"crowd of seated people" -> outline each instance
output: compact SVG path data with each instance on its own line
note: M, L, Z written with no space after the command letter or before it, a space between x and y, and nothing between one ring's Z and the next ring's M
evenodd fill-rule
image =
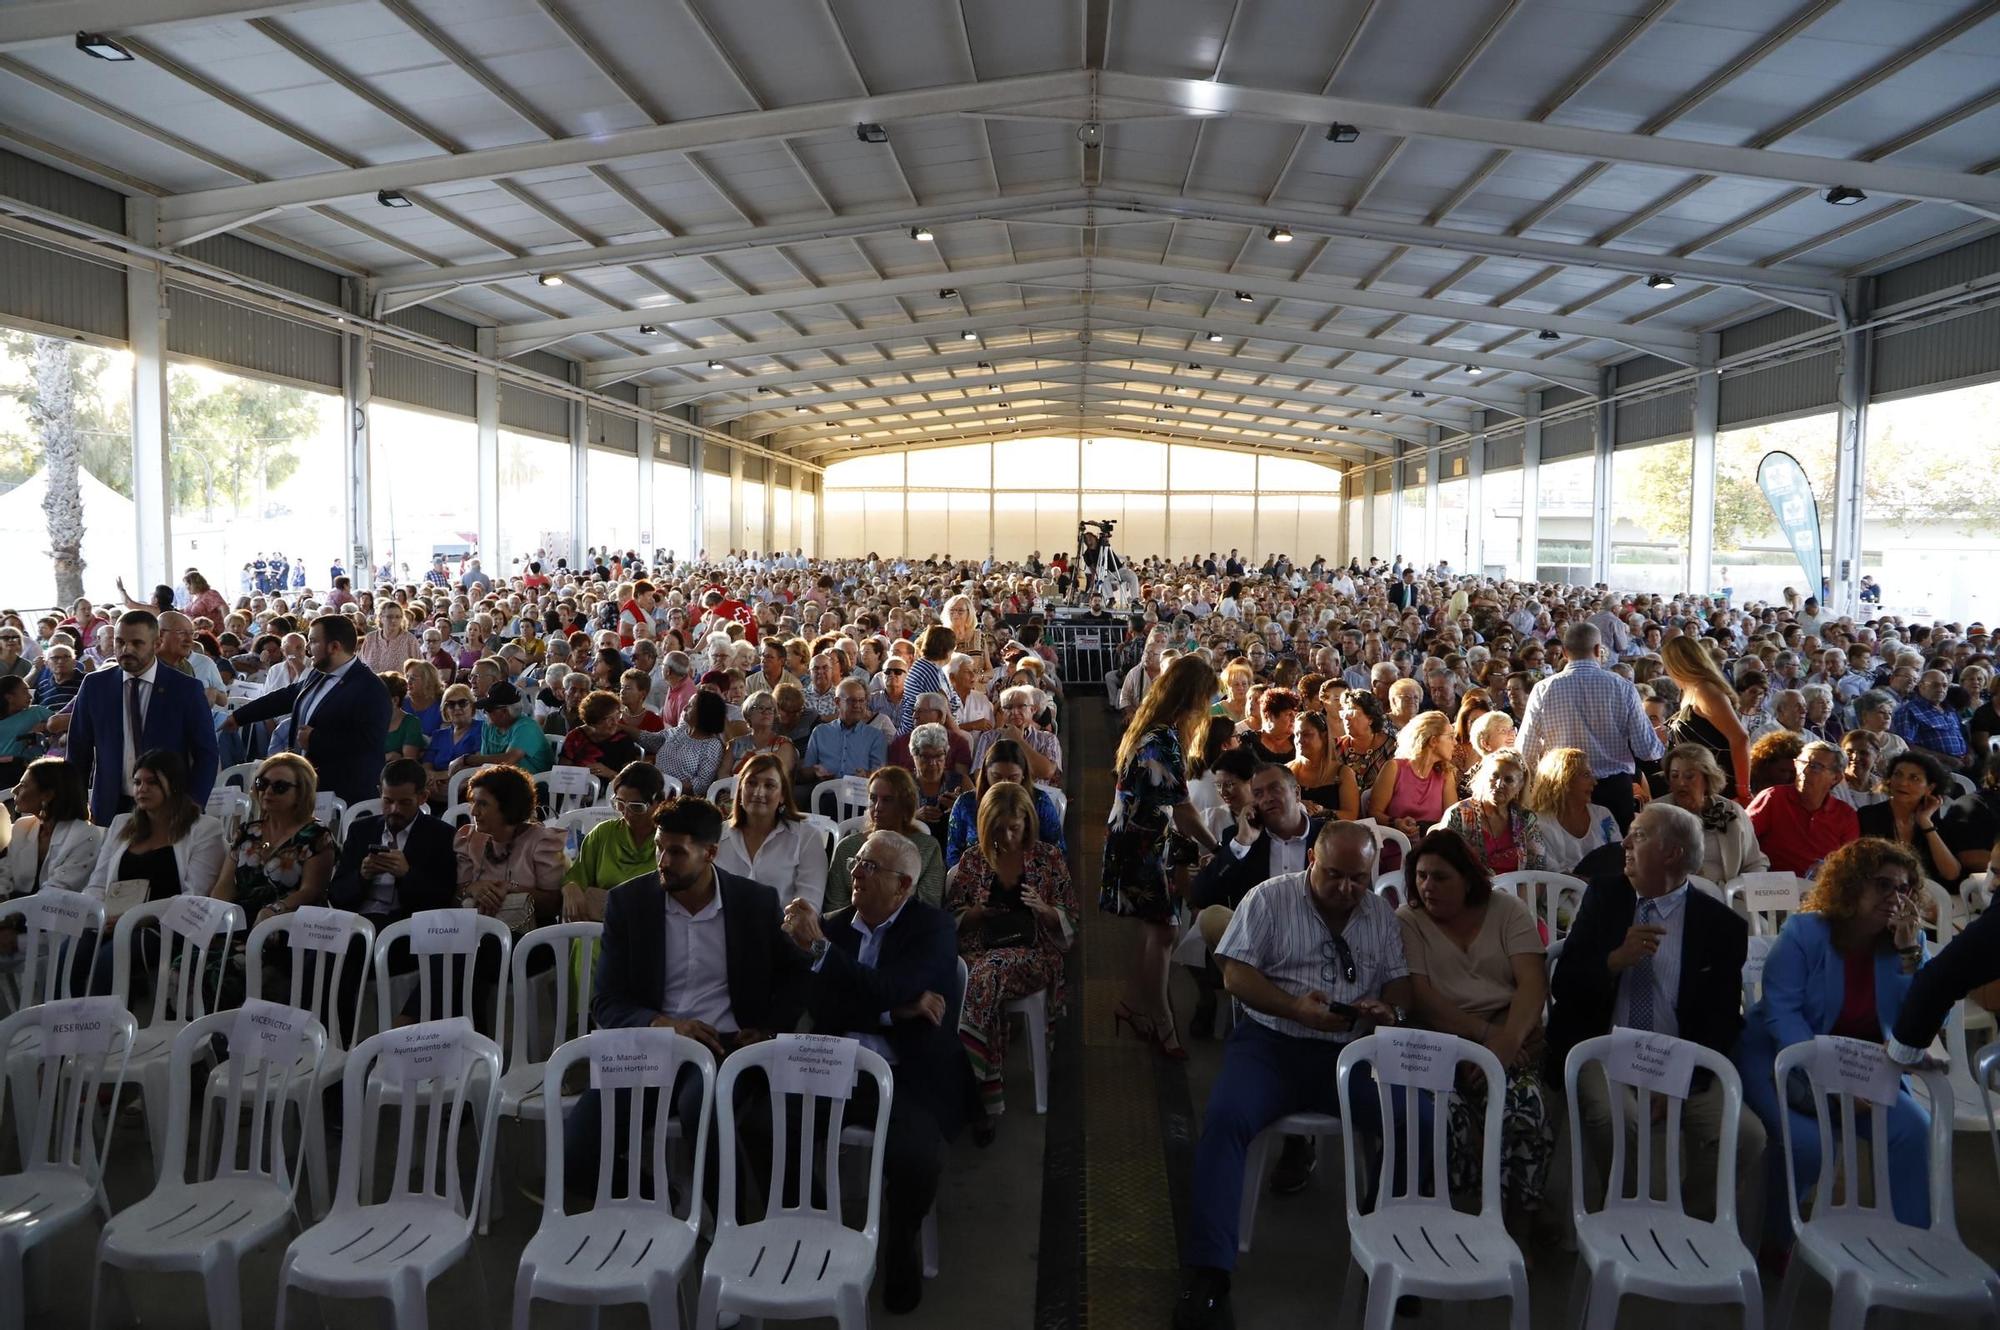
M959 1126L990 1142L1001 1118L1005 1003L1043 989L1059 1011L1077 911L1058 790L1071 763L1110 771L1117 785L1098 905L1141 926L1118 1027L1185 1058L1167 994L1176 930L1193 905L1210 952L1190 1033L1207 1035L1223 994L1242 1004L1199 1143L1183 1320L1205 1326L1224 1313L1247 1143L1285 1112L1330 1107L1320 1069L1358 1029L1409 1022L1484 1043L1506 1072L1450 1110L1450 1184L1476 1176L1477 1095L1505 1100L1502 1192L1511 1229L1536 1245L1567 1048L1616 1022L1682 1035L1735 1057L1752 1110L1738 1125L1741 1212L1757 1247L1782 1252L1784 1207L1765 1140L1792 1104L1769 1079L1775 1052L1816 1032L1882 1039L1926 953L1911 930L1923 881L1955 894L1988 866L2000 812L1989 638L1981 627L1803 615L1801 609L1433 575L1416 569L1136 561L1142 592L1118 655L1125 731L1116 754L1065 750L1066 697L1036 620L1058 588L1023 565L751 557L654 564L607 553L578 567L545 558L529 573L223 599L195 574L111 618L87 602L35 624L0 613L0 731L0 761L18 764L0 890L78 890L135 901L195 891L238 902L253 920L325 903L386 925L420 910L463 906L521 935L554 920L604 921L607 941L594 994L601 1024L666 1024L722 1053L798 1023L882 1041L898 1055L883 1227L885 1300L900 1311L918 1301L916 1234ZM1772 952L1759 1002L1741 1012L1742 917L1700 890L1767 867L1814 880ZM1492 879L1534 869L1575 873L1589 882L1551 979L1545 922ZM567 844L532 777L562 765L596 777L609 816ZM851 777L866 785L867 812L830 835L808 820L817 786ZM1903 1211L1913 1138L1925 1110L1899 1101L1890 1155ZM1286 1143L1275 1187L1295 1191L1316 1163L1305 1140ZM223 768L239 762L248 816L210 804ZM1593 1086L1584 1103L1591 1150L1603 1149L1611 1086ZM1692 1111L1683 1125L1697 1160L1724 1124ZM320 796L381 806L341 826ZM104 991L110 967L90 957L77 986ZM1362 818L1408 838L1402 862ZM594 1111L570 1147L593 1155ZM1755 752L1784 768L1760 781Z

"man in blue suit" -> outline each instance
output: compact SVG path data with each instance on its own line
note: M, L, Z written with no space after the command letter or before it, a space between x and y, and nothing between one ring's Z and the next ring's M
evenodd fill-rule
M163 664L158 658L160 623L150 610L130 610L116 621L113 640L118 670L98 670L84 678L71 708L69 753L89 770L91 818L98 825L107 825L117 813L131 810L131 772L138 755L158 748L180 753L189 761L192 796L204 805L214 784L218 765L217 746L209 704L199 681Z
M811 961L807 1008L817 1032L855 1037L892 1063L894 1091L883 1155L882 1256L884 1306L894 1314L914 1310L922 1294L920 1228L937 1195L944 1145L961 1127L971 1073L957 1030L962 993L958 973L957 929L951 915L914 897L913 886L922 862L916 846L899 833L878 830L866 839L852 864L852 905L822 919L810 903L795 899L786 908L784 930ZM847 1111L850 1121L869 1121L876 1112L872 1082L863 1078Z
M375 797L383 767L392 707L386 686L369 666L357 658L358 635L353 622L340 613L327 613L314 618L307 635L308 653L312 668L297 682L241 705L224 724L225 730L286 715L291 721L292 748L309 759L318 774L320 791L333 793L349 804Z

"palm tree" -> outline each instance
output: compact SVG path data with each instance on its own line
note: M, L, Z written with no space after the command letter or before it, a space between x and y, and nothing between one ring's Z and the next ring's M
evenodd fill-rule
M84 516L80 480L81 433L76 414L76 375L69 344L56 338L36 338L34 350L34 396L29 411L42 436L46 489L43 506L47 523L58 605L70 605L83 596L83 555Z

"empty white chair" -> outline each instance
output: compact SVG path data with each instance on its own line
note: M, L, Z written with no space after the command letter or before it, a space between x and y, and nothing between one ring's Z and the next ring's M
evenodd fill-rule
M1661 1035L1640 1035L1650 1047L1684 1050L1689 1070L1699 1069L1719 1078L1723 1096L1714 1221L1698 1220L1685 1214L1681 1189L1681 1119L1687 1085L1671 1086L1636 1069L1625 1053L1635 1035L1625 1031L1584 1040L1572 1049L1565 1064L1572 1179L1585 1178L1578 1086L1583 1069L1595 1062L1612 1083L1611 1157L1602 1208L1589 1212L1587 1186L1572 1185L1572 1214L1579 1251L1572 1296L1572 1321L1584 1330L1614 1330L1622 1298L1628 1294L1684 1304L1742 1304L1745 1330L1758 1330L1762 1323L1762 1292L1755 1260L1738 1233L1735 1188L1738 1121L1742 1111L1741 1081L1732 1062L1709 1048ZM1658 1132L1664 1146L1664 1169L1655 1178L1653 1139ZM1664 1096L1665 1118L1655 1121L1655 1103Z
M852 1044L856 1077L871 1076L878 1092L869 1153L867 1205L862 1229L850 1229L842 1222L838 1158L847 1099L830 1095L802 1093L799 1122L815 1123L824 1103L828 1128L818 1167L824 1182L824 1205L813 1205L814 1140L810 1127L791 1141L791 1113L774 1111L771 1178L764 1219L741 1225L736 1215L737 1130L733 1087L746 1067L760 1067L768 1077L783 1060L793 1035L740 1049L724 1062L717 1091L720 1177L716 1230L703 1270L696 1330L715 1330L720 1315L786 1319L831 1317L842 1330L864 1330L879 1241L883 1154L894 1087L886 1061L871 1050ZM786 1179L797 1178L796 1204L785 1205ZM775 1108L790 1102L773 1094Z
M836 824L841 820L866 814L869 802L866 779L858 776L845 776L822 782L814 788L812 798L812 811L825 816Z
M105 1268L199 1274L205 1289L208 1325L214 1330L234 1330L242 1324L239 1259L292 1223L300 1161L286 1145L285 1122L297 1086L316 1086L326 1046L326 1029L305 1010L254 1000L235 1010L205 1015L179 1028L171 1045L170 1114L159 1180L149 1196L112 1218L100 1238L93 1278L90 1325L96 1330ZM192 1170L187 1165L193 1068L206 1058L206 1046L217 1035L226 1039L246 1093L239 1099L205 1098L205 1115L221 1119L204 1123L203 1139L219 1139L219 1154L201 1151ZM317 1118L318 1095L306 1093L307 1113Z
M552 1052L566 1041L583 1037L592 1030L591 1005L596 960L602 936L602 922L586 921L543 926L524 935L511 953L512 1020L510 1053L501 1086L500 1120L539 1121L549 1116L542 1075ZM550 993L552 1042L543 1043L539 997L545 989ZM534 955L544 949L551 953L551 968L531 978L528 972ZM572 1100L564 1098L554 1116L559 1119ZM500 1189L497 1177L492 1192Z
M1869 1135L1876 1143L1888 1140L1888 1104L1870 1100L1884 1089L1892 1102L1900 1084L1892 1074L1870 1082L1868 1091L1835 1070L1837 1064L1864 1073L1871 1059L1886 1058L1880 1046L1820 1037L1782 1049L1773 1068L1778 1085L1785 1086L1794 1071L1805 1071L1812 1085L1821 1162L1809 1220L1802 1218L1796 1188L1783 1188L1798 1241L1781 1289L1778 1326L1790 1327L1801 1284L1808 1268L1829 1282L1832 1330L1861 1330L1870 1309L1879 1306L1952 1317L1961 1325L2000 1316L2000 1275L1958 1238L1953 1200L1951 1087L1944 1075L1934 1071L1908 1073L1922 1081L1932 1106L1929 1147L1930 1228L1920 1229L1901 1224L1892 1213L1888 1148L1872 1148L1872 1192L1864 1205L1858 1113L1870 1114ZM1780 1113L1787 1180L1794 1176L1792 1114Z
M705 1173L716 1070L707 1048L662 1027L596 1031L560 1045L543 1068L542 1102L559 1097L565 1073L579 1062L589 1062L598 1089L602 1142L593 1205L579 1213L566 1213L562 1115L548 1115L545 1133L546 1181L541 1224L519 1259L513 1314L514 1330L528 1330L532 1299L592 1307L634 1302L646 1304L654 1330L677 1330L681 1322L677 1296L696 1249L701 1220L698 1186ZM692 1179L681 1214L675 1214L668 1191L671 1106L676 1079L684 1065L693 1067L701 1082L700 1112L693 1151ZM634 1101L627 1111L621 1138L616 1109L621 1089L633 1101L656 1095L657 1109L651 1117ZM620 1188L615 1161L622 1141L625 1164Z
M127 1077L140 1083L146 1125L156 1167L165 1171L174 1161L167 1151L170 1063L179 1030L220 1003L224 967L234 939L244 926L244 912L234 904L191 893L140 905L122 913L113 932L113 991L131 1000L135 942L144 927L158 938L152 999L127 1062ZM197 1053L206 1065L207 1047Z
M334 1204L328 1216L292 1240L281 1261L275 1322L285 1328L288 1298L295 1287L325 1297L388 1299L391 1325L400 1330L419 1330L427 1324L426 1293L429 1284L470 1250L473 1223L487 1184L499 1091L500 1055L497 1046L459 1019L394 1028L365 1039L349 1056L342 1083L343 1115L348 1129ZM373 1085L394 1083L407 1109L397 1115L390 1194L377 1204L364 1201L363 1178L376 1172ZM461 1178L460 1133L469 1123L479 1144L470 1186ZM416 1131L417 1105L423 1107L424 1131Z
M357 1029L342 1024L338 1009L344 978L351 976L358 995L374 942L373 923L359 914L323 907L306 907L269 918L252 929L246 947L247 988L249 1001L270 1000L307 1011L328 1034L313 1077L295 1077L288 1086L288 1103L300 1126L303 1154L315 1217L324 1215L332 1202L324 1126L317 1108L319 1095L341 1079ZM254 1082L237 1067L232 1052L209 1076L204 1094L211 1100L228 1096L242 1101L254 1093ZM277 948L289 951L285 993L264 993L265 951ZM204 1115L204 1129L215 1120L213 1103Z
M0 1330L22 1330L26 1323L26 1258L31 1250L80 1220L95 1206L103 1217L110 1218L101 1182L111 1133L96 1122L101 1094L115 1102L137 1025L116 997L61 999L25 1008L0 1022L0 1049L33 1043L38 1066L26 1077L10 1077L0 1088L0 1109L10 1107L21 1127L22 1171L0 1176Z
M1504 890L1517 897L1546 929L1548 942L1565 936L1588 884L1574 876L1546 871L1523 871L1495 875L1492 885L1495 890Z
M1740 875L1725 886L1725 901L1750 923L1752 935L1776 937L1787 917L1797 909L1805 894L1806 882L1797 875L1777 872L1759 872Z
M554 815L593 805L599 801L600 783L585 766L558 765L533 777L540 800Z
M1364 1278L1367 1286L1365 1330L1390 1330L1397 1298L1405 1295L1451 1301L1508 1297L1512 1330L1528 1330L1529 1292L1525 1262L1501 1219L1499 1163L1503 1095L1489 1092L1479 1147L1482 1159L1480 1204L1476 1213L1454 1210L1448 1189L1446 1097L1462 1064L1471 1063L1492 1087L1503 1084L1503 1070L1494 1055L1482 1046L1444 1034L1393 1029L1355 1039L1342 1050L1336 1071L1341 1120L1352 1121L1352 1077L1358 1066L1371 1065L1385 1134L1373 1209L1364 1214L1359 1209L1356 1133L1342 1133L1352 1267L1343 1294L1343 1322L1348 1324ZM1428 1093L1435 1108L1429 1139L1421 1129L1420 1104ZM1404 1150L1395 1149L1397 1101L1404 1105ZM1405 1186L1399 1193L1394 1186L1398 1156L1404 1160ZM1422 1187L1425 1159L1434 1183L1429 1193Z
M23 930L16 946L21 961L15 997L21 1008L47 1003L70 994L83 956L83 939L86 934L102 935L106 915L101 901L76 892L48 889L0 903L0 923L18 918ZM40 1026L29 1025L7 1042L0 1042L0 1067L15 1083L16 1101L26 1104L40 1059ZM25 1157L29 1120L18 1112L14 1116L17 1144Z
M1048 1088L1049 1074L1047 1020L1048 990L1040 989L1023 997L1005 1002L1006 1015L1022 1017L1034 1082L1037 1114L1046 1114L1048 1110Z
M1341 1118L1312 1111L1288 1114L1274 1122L1253 1138L1246 1155L1243 1188L1240 1201L1238 1249L1241 1254L1251 1251L1255 1219L1262 1192L1264 1176L1273 1142L1287 1136L1310 1137L1320 1142L1343 1135Z

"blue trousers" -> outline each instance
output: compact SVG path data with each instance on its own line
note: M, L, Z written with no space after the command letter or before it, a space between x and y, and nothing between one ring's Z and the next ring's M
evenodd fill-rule
M1803 1201L1817 1182L1822 1164L1816 1115L1780 1099L1769 1061L1762 1064L1761 1075L1746 1071L1742 1078L1745 1104L1764 1124L1767 1131L1765 1241L1788 1247L1794 1238L1784 1188L1789 1184ZM1900 1223L1928 1229L1931 1215L1929 1187L1929 1113L1905 1088L1888 1108L1888 1168L1893 1212ZM1781 1142L1780 1114L1790 1117L1792 1177L1786 1175L1786 1155ZM1872 1137L1878 1113L1872 1108L1856 1114L1863 1139Z
M1236 1263L1240 1204L1249 1145L1255 1137L1278 1119L1299 1111L1338 1115L1336 1072L1341 1044L1281 1034L1252 1019L1238 1020L1225 1046L1223 1065L1212 1090L1196 1150L1192 1213L1183 1255L1186 1265L1233 1271ZM1354 1121L1347 1126L1378 1138L1382 1135L1380 1100L1374 1078L1364 1069L1350 1084ZM1433 1112L1430 1096L1422 1096L1419 1115L1422 1142L1430 1139ZM1432 1185L1428 1153L1422 1151L1420 1186L1428 1191ZM1399 1146L1406 1126L1400 1094L1395 1099ZM1396 1187L1404 1187L1401 1168L1404 1152L1398 1148Z

